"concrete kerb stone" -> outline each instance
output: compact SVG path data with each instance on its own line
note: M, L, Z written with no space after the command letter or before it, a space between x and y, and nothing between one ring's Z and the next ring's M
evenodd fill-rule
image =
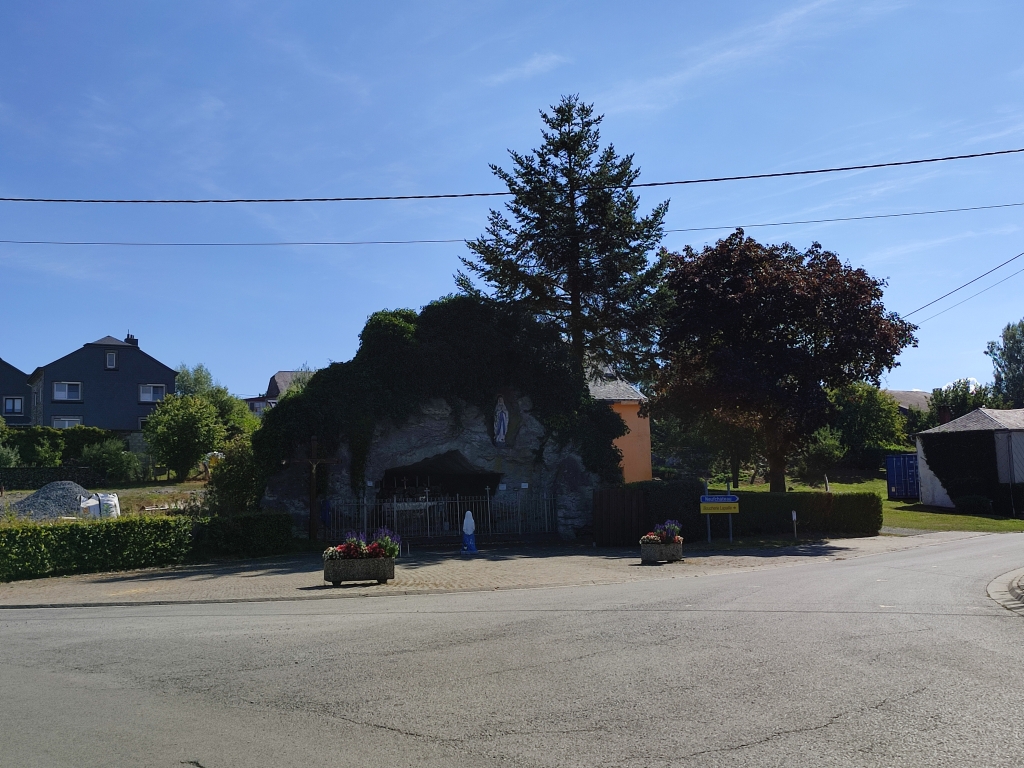
M989 583L987 590L989 597L1012 613L1024 618L1024 568L1019 568L997 577Z

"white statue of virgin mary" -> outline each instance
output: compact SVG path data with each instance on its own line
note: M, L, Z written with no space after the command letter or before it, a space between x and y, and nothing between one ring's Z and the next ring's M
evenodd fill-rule
M494 438L496 446L505 446L509 419L509 413L502 396L498 395L494 416Z

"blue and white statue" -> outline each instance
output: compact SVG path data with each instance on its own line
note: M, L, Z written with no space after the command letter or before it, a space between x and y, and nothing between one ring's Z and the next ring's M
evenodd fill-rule
M475 542L475 522L471 511L467 510L464 519L461 555L477 554L477 550Z
M497 446L505 446L509 419L509 412L503 400L503 396L499 395L497 399L494 416L494 441Z

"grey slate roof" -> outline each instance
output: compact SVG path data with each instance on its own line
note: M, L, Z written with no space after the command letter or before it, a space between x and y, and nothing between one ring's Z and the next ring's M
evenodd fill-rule
M588 381L589 390L592 397L599 401L641 401L645 399L637 389L625 381L611 374L605 373L598 373Z
M265 397L272 399L278 398L286 392L290 386L295 376L300 371L278 371L270 379Z
M894 398L902 409L908 410L911 406L922 411L928 411L929 407L930 392L918 390L893 390L885 389L884 392Z
M924 435L940 433L1015 430L1024 430L1024 409L1017 409L1005 410L980 408L945 424L918 434Z
M108 335L98 340L91 343L91 345L112 346L134 346Z

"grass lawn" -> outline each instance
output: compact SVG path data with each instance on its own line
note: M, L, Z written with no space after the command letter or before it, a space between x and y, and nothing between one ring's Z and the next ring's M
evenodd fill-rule
M834 492L874 492L881 496L883 503L883 525L887 527L939 531L964 531L997 532L1024 531L1024 520L991 516L974 516L952 513L948 510L928 507L916 502L888 501L885 477L883 471L873 474L839 473L830 483L830 489ZM787 478L788 486L792 491L824 491L824 485L808 485L793 478ZM768 485L763 483L751 485L741 482L739 491L768 491ZM714 490L724 492L723 487Z

